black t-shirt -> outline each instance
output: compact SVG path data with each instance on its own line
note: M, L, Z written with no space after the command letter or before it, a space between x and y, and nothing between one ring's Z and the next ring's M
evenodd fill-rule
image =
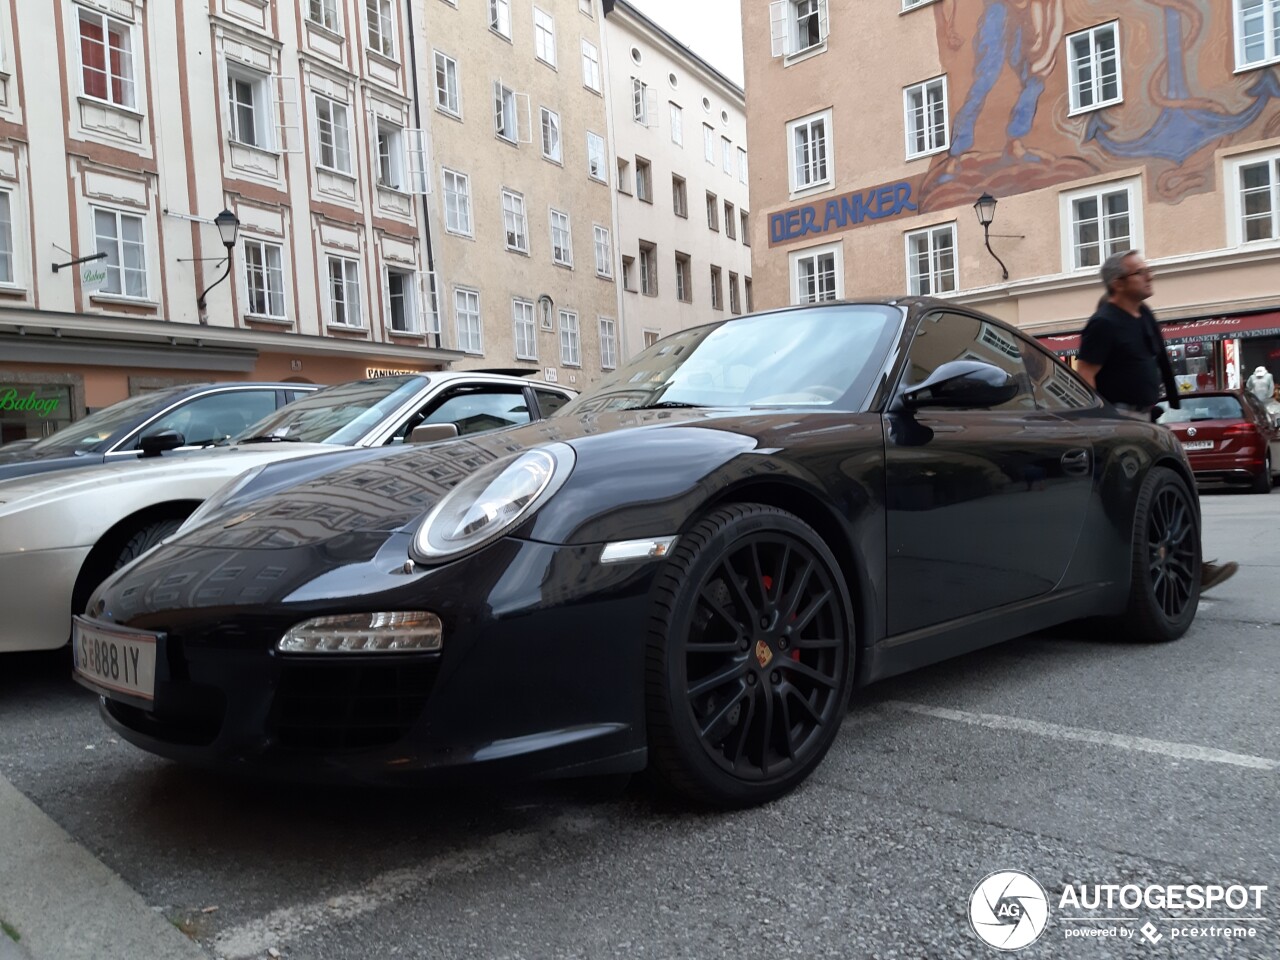
M1097 391L1109 401L1148 408L1158 401L1163 384L1173 405L1177 405L1178 393L1163 341L1150 310L1143 306L1140 315L1136 317L1109 302L1104 302L1090 319L1083 333L1079 360L1100 366L1096 379Z

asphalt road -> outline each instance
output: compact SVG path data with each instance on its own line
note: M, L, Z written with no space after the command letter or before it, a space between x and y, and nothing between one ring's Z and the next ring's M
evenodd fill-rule
M1205 494L1206 555L1239 560L1242 572L1206 598L1191 632L1174 645L1136 648L1092 630L1026 638L875 686L861 695L823 767L801 790L767 807L734 814L690 814L632 786L593 782L443 794L265 786L183 769L119 743L97 717L93 697L68 681L62 655L7 656L0 671L0 767L28 824L47 817L57 843L108 868L85 895L138 937L154 934L173 952L193 957L380 958L955 958L1000 956L969 928L969 901L976 884L993 871L1018 870L1032 874L1048 893L1050 918L1042 936L1018 957L1280 957L1280 732L1276 695L1280 682L1280 489L1269 496ZM1082 885L1267 885L1259 906L1239 911L1061 907L1063 888ZM39 959L50 934L36 915L8 916L40 891L56 907L61 883L84 886L85 864L45 871L42 858L25 876L0 875L0 920L32 932L22 943ZM122 941L66 909L58 918L73 947L59 947L59 957L124 955ZM1213 933L1225 926L1255 931L1231 940Z

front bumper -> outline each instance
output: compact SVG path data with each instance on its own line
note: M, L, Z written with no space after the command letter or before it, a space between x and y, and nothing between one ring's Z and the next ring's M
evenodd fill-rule
M157 649L155 701L149 702L110 692L103 697L102 712L108 724L137 746L178 761L261 772L293 779L397 780L465 768L486 768L505 776L577 775L641 769L645 760L643 682L648 587L655 564L597 565L599 545L564 547L507 539L465 560L427 571L388 591L291 609L288 603L236 609L153 611L128 624L162 633ZM439 613L445 625L441 653L286 655L276 652L275 643L293 623L315 616L350 612L356 602L359 610L427 609Z
M46 550L25 551L0 554L0 652L55 649L65 644L70 636L72 598L76 579L92 547L85 546Z

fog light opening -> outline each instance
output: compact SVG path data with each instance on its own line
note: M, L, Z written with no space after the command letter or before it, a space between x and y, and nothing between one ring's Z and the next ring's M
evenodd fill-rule
M442 650L442 622L436 614L422 611L397 611L318 617L294 625L277 643L278 652L294 654L394 653L435 652Z

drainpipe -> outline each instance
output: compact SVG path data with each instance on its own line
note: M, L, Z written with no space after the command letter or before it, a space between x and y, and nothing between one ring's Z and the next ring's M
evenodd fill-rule
M436 273L432 243L429 194L423 194L421 198L428 270L432 288L428 292L428 297L434 297L434 301L431 305L441 332L432 335L435 348L441 348L444 323L439 307L443 299L439 294L439 278ZM412 84L414 123L421 131L422 127L420 103L419 78L416 61L416 30L414 25L413 0L407 0L404 4L408 21L408 43Z

